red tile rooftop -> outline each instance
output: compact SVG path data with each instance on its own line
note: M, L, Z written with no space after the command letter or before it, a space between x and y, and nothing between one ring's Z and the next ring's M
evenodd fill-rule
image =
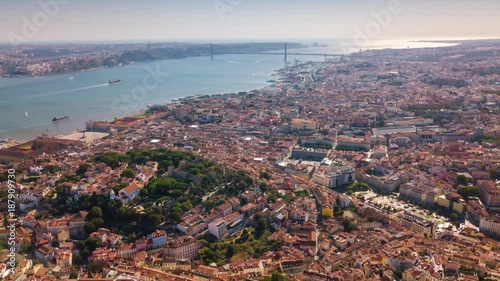
M140 187L134 182L127 186L128 187L123 188L123 192L124 191L128 193L131 193L137 190L138 189L142 188Z

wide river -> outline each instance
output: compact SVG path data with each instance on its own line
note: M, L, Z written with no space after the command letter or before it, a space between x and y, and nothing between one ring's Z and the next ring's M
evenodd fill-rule
M283 56L263 55L220 55L212 61L207 57L198 57L174 60L167 60L60 75L31 78L0 78L0 139L11 138L19 140L30 140L43 133L54 135L71 132L85 127L85 120L112 120L116 117L123 116L144 109L150 104L159 104L166 103L175 99L192 95L226 93L244 91L261 88L269 84L268 80L277 79L273 74L275 70L285 67ZM444 46L449 44L410 42L406 40L380 41L374 40L375 44L370 48L375 49L381 48L432 47ZM310 48L300 50L300 52L329 53L347 53L359 50L353 46L347 47L337 42L332 42L328 48ZM288 61L322 61L325 57L313 56L290 56ZM69 119L52 122L54 116L69 116ZM121 79L122 83L109 86L108 80Z

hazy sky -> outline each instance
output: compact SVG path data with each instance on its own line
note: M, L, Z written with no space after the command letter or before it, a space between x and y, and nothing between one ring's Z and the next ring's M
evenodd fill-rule
M152 41L230 39L236 40L243 39L301 39L352 38L356 36L357 29L364 30L372 24L374 32L372 37L437 38L449 37L472 38L500 37L500 21L498 15L500 8L500 1L495 0L241 0L45 0L0 0L0 41L9 41L9 37L24 38L30 42L45 41L83 41L148 40ZM375 18L373 12L391 13L391 19L385 27L377 23L380 28L378 31L373 25ZM48 16L48 23L43 23L45 13L40 3L58 3L67 3L58 5L58 12ZM400 4L402 11L395 14L388 11L388 5L392 1ZM26 20L34 24L37 30L26 32Z

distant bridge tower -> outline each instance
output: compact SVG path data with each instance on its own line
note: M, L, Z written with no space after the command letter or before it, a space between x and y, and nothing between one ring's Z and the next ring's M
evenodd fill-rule
M211 58L212 62L214 59L214 53L213 44L211 44Z
M285 44L285 50L284 57L284 61L287 62L287 44Z

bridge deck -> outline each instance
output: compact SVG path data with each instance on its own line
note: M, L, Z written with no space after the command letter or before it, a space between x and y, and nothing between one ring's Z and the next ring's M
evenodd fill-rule
M346 55L338 54L330 54L312 53L286 53L287 56L318 56L341 57ZM284 51L283 53L279 53L272 52L268 53L227 53L219 54L215 53L212 55L226 55L230 54L247 55L278 55L283 56L285 55Z

